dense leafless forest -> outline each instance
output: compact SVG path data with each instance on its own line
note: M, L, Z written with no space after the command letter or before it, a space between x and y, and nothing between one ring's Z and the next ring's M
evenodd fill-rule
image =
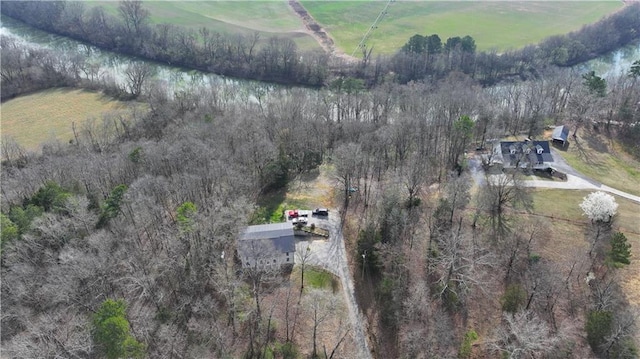
M131 66L128 85L123 88L90 76L92 69L79 58L69 58L47 50L29 48L2 37L2 90L16 94L54 86L83 86L147 102L149 111L137 111L130 120L112 114L78 127L73 141L44 143L41 154L31 154L9 139L2 140L2 319L2 356L14 358L64 358L121 357L184 358L354 357L347 339L349 329L340 322L331 297L317 292L300 302L281 273L242 270L233 255L236 239L262 195L284 187L296 176L316 171L323 162L333 169L341 211L346 214L345 233L354 269L363 274L356 287L360 307L371 311L368 337L376 358L637 358L634 318L617 284L616 267L606 261L609 245L616 237L609 222L598 220L582 235L592 244L589 253L575 253L571 262L559 264L535 252L550 239L547 223L516 214L532 207L531 197L516 176L487 183L482 191L473 191L465 153L485 146L488 140L511 134L536 138L545 127L567 122L576 131L592 126L625 143L627 151L640 155L640 62L613 79L548 65L527 81L515 80L484 88L475 75L451 70L434 79L399 83L382 71L375 85L355 76L321 77L329 85L317 90L299 88L273 89L266 85L212 85L169 96L148 76L144 66ZM63 22L80 32L84 23L73 22L71 6L58 11L71 19ZM323 346L316 345L316 330L331 321L333 331L323 330ZM469 314L486 312L502 312L502 317L483 320ZM136 42L149 27L137 28L134 21L127 31L140 31L129 39ZM122 329L117 340L102 334L110 326ZM59 8L59 2L24 3L36 6ZM349 187L358 186L358 196L350 198ZM118 351L107 351L116 340ZM105 17L98 9L91 18ZM2 8L15 9L21 1Z

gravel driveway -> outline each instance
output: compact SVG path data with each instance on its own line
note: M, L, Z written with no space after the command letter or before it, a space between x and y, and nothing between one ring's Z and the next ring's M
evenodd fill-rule
M331 209L328 217L309 217L309 224L314 223L317 227L329 230L329 238L323 239L302 240L296 242L296 263L300 264L301 256L307 255L306 264L314 265L325 269L336 275L341 279L341 283L347 306L352 324L352 335L357 346L358 350L358 359L372 358L366 337L365 321L355 299L354 286L348 263L342 229L342 225L340 213L336 209Z

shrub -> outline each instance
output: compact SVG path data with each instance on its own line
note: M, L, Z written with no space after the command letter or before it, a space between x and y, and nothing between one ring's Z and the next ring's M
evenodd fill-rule
M280 357L284 359L294 359L298 358L298 349L293 342L287 342L282 344L276 343L273 350L276 357Z
M129 323L125 316L126 307L124 301L107 299L103 303L93 317L93 338L99 349L107 359L112 359L124 357L131 358L142 358L145 354L145 349L144 345L131 336Z
M458 357L462 359L470 358L472 353L472 345L478 338L478 334L472 328L466 332L460 348L459 350Z
M598 352L602 343L604 343L606 337L611 333L613 320L611 311L593 310L587 314L587 318L585 326L585 329L587 333L587 340L593 351Z
M525 290L518 284L513 284L508 287L501 299L502 306L502 310L506 312L514 314L523 306L526 299L527 294Z

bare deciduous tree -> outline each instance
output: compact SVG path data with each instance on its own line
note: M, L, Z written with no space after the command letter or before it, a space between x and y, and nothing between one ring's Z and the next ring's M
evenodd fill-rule
M143 62L135 62L130 64L125 71L125 74L127 82L127 87L130 94L135 98L136 98L142 94L143 87L148 79L153 76L154 71L151 65L147 63Z
M502 356L515 359L522 358L528 358L532 359L554 351L556 346L562 341L562 333L553 333L547 324L530 311L522 311L514 314L504 313L504 322L502 326L496 330L492 340L488 343L491 348Z

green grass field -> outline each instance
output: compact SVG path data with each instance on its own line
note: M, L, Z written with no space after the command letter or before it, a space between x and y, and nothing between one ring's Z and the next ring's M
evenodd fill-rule
M103 113L126 108L125 104L114 100L98 93L74 89L53 89L39 92L9 100L1 105L1 122L0 129L3 137L8 135L27 150L37 150L42 143L51 139L55 139L66 142L73 138L72 122L80 128L81 124L89 118L99 118Z
M368 47L374 46L374 52L380 54L394 53L412 36L417 33L424 35L437 34L445 41L447 37L470 35L475 39L479 50L495 49L499 51L516 48L538 42L548 36L577 30L584 24L592 23L622 7L622 1L434 1L397 0L388 8L388 12L367 42ZM206 27L214 31L249 35L257 31L263 39L273 36L292 38L302 50L319 48L318 43L305 32L304 25L285 0L242 1L148 1L143 4L151 13L152 24L167 23L188 27L195 30ZM337 46L350 55L385 5L387 1L332 1L302 0L302 4L307 10L325 29L335 41ZM112 1L87 2L88 6L100 5L113 15L117 15L118 2Z
M155 24L166 23L182 26L196 30L205 27L217 32L249 35L255 32L260 33L263 39L275 36L290 38L295 41L300 48L305 50L319 48L319 44L311 36L306 33L302 22L285 1L147 1L142 4L151 12L151 22ZM101 5L111 14L118 15L118 1L97 1L86 3L90 5Z
M470 35L475 39L479 50L497 49L499 51L522 47L528 44L536 43L550 35L561 34L580 29L582 25L595 22L604 16L619 9L624 5L619 1L544 1L406 1L398 0L390 5L386 15L375 30L367 43L368 47L373 46L375 53L394 53L412 36L417 33L423 35L438 34L444 42L448 37ZM325 27L341 49L350 55L385 5L387 1L324 1L302 0L303 5L316 20Z

